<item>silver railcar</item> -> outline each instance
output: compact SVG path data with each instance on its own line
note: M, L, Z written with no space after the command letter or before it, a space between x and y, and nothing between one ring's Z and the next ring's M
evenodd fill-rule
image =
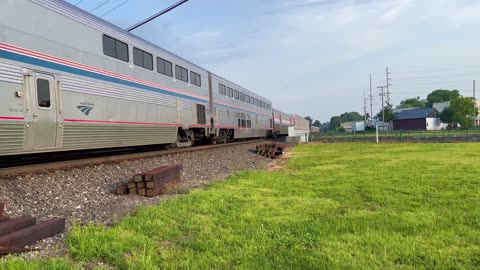
M288 114L275 109L274 108L272 112L273 114L273 119L274 123L273 134L277 136L287 136L288 134L288 128L294 126L294 119L293 115Z
M210 139L214 142L230 139L266 136L272 130L272 113L270 101L222 78L190 62L63 1L47 0L3 0L0 12L0 155L155 144L175 144L179 146L190 146L197 139ZM239 92L238 99L222 92L220 84ZM248 101L240 95L251 97Z

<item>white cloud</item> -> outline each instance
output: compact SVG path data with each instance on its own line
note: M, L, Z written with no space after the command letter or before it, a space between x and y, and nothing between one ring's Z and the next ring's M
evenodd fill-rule
M421 65L429 67L442 66L460 66L475 63L480 39L475 34L480 25L480 18L477 14L480 9L480 1L456 0L394 0L384 1L362 0L279 0L262 2L256 5L257 1L245 1L245 5L255 5L244 10L224 10L229 15L227 23L198 24L195 18L180 25L174 23L154 24L138 33L174 52L271 99L279 109L302 115L310 115L323 121L334 115L345 111L360 110L363 104L362 93L368 86L368 74L374 72L375 81L381 83L384 76L384 67L388 65L394 70L402 70L410 66ZM409 86L410 91L424 92L443 85L432 84L432 89L418 85ZM410 96L394 95L394 102ZM402 91L394 85L392 91ZM206 4L221 3L210 0ZM217 13L203 15L213 17Z

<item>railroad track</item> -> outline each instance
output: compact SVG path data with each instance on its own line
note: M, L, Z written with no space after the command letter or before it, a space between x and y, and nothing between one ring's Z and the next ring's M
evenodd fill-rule
M99 156L89 157L85 157L86 153L82 153L80 156L68 155L62 159L61 157L44 158L38 161L32 160L27 160L23 162L11 162L0 168L0 177L10 177L32 173L47 172L57 170L62 170L97 165L107 163L115 163L123 161L134 160L188 152L193 152L240 145L266 141L263 139L257 139L223 144L209 145L203 145L185 148L178 148L165 150L141 152L131 152L134 150L122 150L115 152L106 150L104 151L97 151Z

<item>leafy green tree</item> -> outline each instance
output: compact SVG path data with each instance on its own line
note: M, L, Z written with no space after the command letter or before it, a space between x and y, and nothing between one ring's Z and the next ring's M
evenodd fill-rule
M475 105L475 101L469 97L461 97L455 99L451 101L449 108L455 113L453 118L454 122L458 123L464 128L472 127L474 119L478 114L478 109Z
M425 108L427 104L426 100L420 99L420 97L415 97L417 98L409 98L401 101L397 108L416 108L414 107L421 108Z
M455 99L460 97L460 95L459 91L455 89L453 90L452 90L439 89L432 92L428 95L426 101L427 101L427 105L430 109L433 105L433 103L438 103L442 102L451 101Z
M360 121L364 119L364 116L361 115L357 112L345 112L338 116L332 116L330 120L329 130L334 130L338 127L339 127L341 123L355 121Z
M325 132L329 130L330 130L330 122L326 121L328 122L322 123L320 128L321 132Z
M313 119L309 116L305 117L305 119L309 121L309 128L311 128Z
M455 117L455 112L451 107L447 107L442 112L441 111L440 118L443 123L447 123L450 127L454 126L456 122Z
M395 117L395 114L393 113L392 104L387 103L385 107L384 105L384 111L383 113L381 109L380 111L377 115L378 119L384 122L388 122L392 121ZM382 119L383 115L385 115L385 119Z
M312 125L313 126L320 128L321 126L321 122L319 120L315 120Z

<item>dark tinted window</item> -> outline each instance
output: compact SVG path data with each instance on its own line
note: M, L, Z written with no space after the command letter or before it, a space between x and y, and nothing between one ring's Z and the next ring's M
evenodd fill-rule
M150 70L153 70L153 58L152 54L148 53L137 48L134 48L133 50L134 64L138 66L143 67Z
M245 101L245 94L244 93L240 93L240 101Z
M39 107L48 108L49 108L51 104L50 97L50 92L49 81L45 79L37 79L36 83L37 85L37 103Z
M157 58L157 72L171 77L173 76L172 63L166 60L159 58Z
M239 91L238 90L234 90L234 98L238 100L239 98Z
M250 103L250 96L246 95L245 96L245 101L246 103Z
M220 83L219 82L218 88L219 86L219 93L223 95L226 95L226 86Z
M175 68L175 75L176 79L186 82L188 82L188 70L180 66L176 65Z
M227 96L232 97L233 97L233 89L229 87L227 87Z
M129 61L128 52L128 45L125 43L112 38L105 35L103 35L103 50L104 54L118 59L127 62Z
M112 57L116 57L116 48L115 41L114 39L104 35L103 38L103 50L104 54Z
M201 87L201 76L198 74L192 71L190 71L191 83L194 85Z

